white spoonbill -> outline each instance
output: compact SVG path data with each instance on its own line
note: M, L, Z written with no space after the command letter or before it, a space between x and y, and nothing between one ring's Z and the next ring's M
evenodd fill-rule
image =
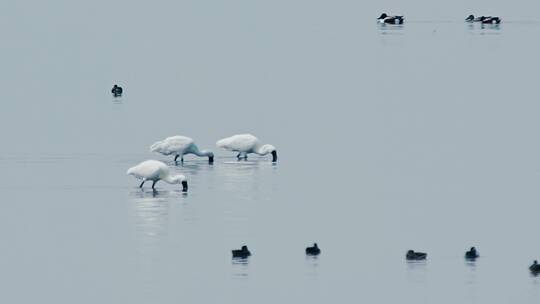
M213 163L214 155L211 151L204 150L200 151L193 139L185 136L173 136L164 139L153 144L150 148L150 152L156 152L160 153L164 155L175 155L174 161L176 161L179 156L181 157L181 162L183 162L183 155L190 154L194 154L203 157L208 157L209 164Z
M272 162L277 162L277 153L276 148L272 145L268 144L262 145L258 139L258 138L250 134L240 134L238 135L234 135L230 137L219 140L216 144L218 147L223 148L230 151L239 152L237 156L238 160L242 159L247 160L247 154L251 153L255 153L262 156L266 155L271 153L273 157Z
M139 187L142 188L145 182L150 180L153 181L152 188L153 190L156 184L160 179L170 184L182 184L183 188L182 192L187 192L188 188L186 177L183 175L172 175L169 169L165 163L159 161L153 160L144 161L137 165L128 169L127 174L132 175L139 179L142 179L142 182Z

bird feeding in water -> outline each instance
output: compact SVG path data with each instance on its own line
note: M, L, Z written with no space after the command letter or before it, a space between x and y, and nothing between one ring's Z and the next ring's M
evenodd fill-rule
M137 178L142 180L140 187L141 189L146 181L153 181L152 187L155 191L155 186L158 181L162 180L170 184L182 184L182 191L187 193L188 187L187 181L185 176L180 174L176 175L172 175L170 170L167 165L162 162L154 160L148 160L128 169L127 172L128 175L132 175Z
M213 152L205 150L199 150L193 139L185 136L171 136L173 137L168 137L161 141L155 143L150 147L150 151L160 153L164 155L175 155L174 161L176 162L179 156L181 158L181 162L185 161L184 160L183 156L187 154L193 154L202 157L208 157L209 164L213 164L214 156Z
M273 145L267 144L262 145L258 138L253 135L249 134L238 134L240 135L235 135L220 140L216 142L217 147L225 149L234 152L238 152L237 158L240 160L242 159L247 160L248 154L253 153L263 156L268 154L272 154L272 162L277 162L277 153L276 149Z
M112 93L114 97L121 97L123 92L123 91L122 87L119 86L115 84L112 89L111 92Z

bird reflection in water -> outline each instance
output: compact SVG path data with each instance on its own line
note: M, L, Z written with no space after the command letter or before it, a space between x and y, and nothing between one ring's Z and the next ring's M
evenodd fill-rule
M163 255L162 248L162 244L168 235L170 204L174 200L169 197L177 195L168 191L164 191L145 189L144 191L138 190L131 192L129 204L131 208L131 219L133 230L133 235L136 247L133 257L138 268L138 276L147 283L151 285L159 278L154 278L155 268L158 262L155 258Z
M248 278L249 270L249 258L234 258L232 259L233 273L233 278L243 279L247 279Z
M406 261L407 267L407 273L408 281L418 283L425 283L427 280L427 265L426 260L408 260Z
M383 24L378 24L378 28L382 36L383 35L404 35L404 26L402 25L390 25L382 23Z
M467 286L467 297L469 298L471 302L476 302L477 295L478 291L477 268L477 263L476 259L465 259L465 263L467 267L468 270L465 275L465 282Z
M467 24L467 28L470 32L471 34L476 35L500 35L501 33L501 25L499 24L469 24L471 23Z
M307 276L312 277L318 277L318 270L320 262L320 256L316 255L306 255L305 258L307 267L307 273L306 271Z

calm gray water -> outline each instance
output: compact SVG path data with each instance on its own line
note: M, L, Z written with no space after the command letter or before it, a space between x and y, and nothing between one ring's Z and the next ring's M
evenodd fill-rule
M537 303L540 296L540 277L531 276L527 268L533 259L540 259L540 244L537 240L540 188L540 161L538 84L540 19L536 0L496 4L485 1L438 3L431 1L381 1L369 4L350 1L157 1L141 5L127 1L94 1L80 4L67 1L7 1L0 4L1 67L0 156L0 285L1 303L376 303ZM214 166L193 157L174 169L188 176L190 187L188 195L181 194L179 185L158 184L158 192L137 189L138 181L125 175L125 170L143 160L154 158L171 163L171 159L147 152L151 143L176 133L193 137L202 148L214 148L216 139L247 131L278 148L280 160L274 167L267 158L252 157L248 163L237 163L230 152L218 151ZM469 26L462 21L469 13L501 15L503 22L499 27ZM407 21L403 27L380 27L374 20L383 11L406 15ZM231 261L230 250L247 243L254 255L246 264ZM407 249L428 251L427 262L406 264L404 256ZM304 248L316 240L324 252L318 259L305 258ZM464 262L463 252L474 244L482 256L476 263ZM114 82L124 86L124 97L114 100L109 93Z

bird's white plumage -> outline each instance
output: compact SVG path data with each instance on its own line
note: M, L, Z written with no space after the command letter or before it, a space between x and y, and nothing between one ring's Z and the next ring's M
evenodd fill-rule
M273 146L268 144L262 145L258 138L253 135L249 134L239 134L226 138L222 139L216 142L216 145L219 147L230 151L239 152L238 158L240 159L242 155L247 160L247 154L251 153L255 153L259 155L265 155L271 152L274 156L273 162L277 159L276 148Z
M157 142L153 144L150 148L150 152L156 152L160 153L164 155L179 154L184 154L184 152L190 150L194 144L194 139L184 136L173 136Z
M219 140L216 144L219 147L231 151L242 152L246 152L250 153L260 146L260 142L257 137L250 134L241 134L237 135L234 135L230 137Z
M170 174L169 168L162 162L154 160L148 160L144 161L137 165L128 169L127 174L132 175L139 179L148 180L158 180Z
M184 175L173 175L167 165L162 162L155 160L148 160L144 161L137 165L128 169L126 173L144 181L152 181L156 182L162 180L170 184L178 184L187 179Z
M160 153L164 155L175 155L182 156L188 154L194 154L200 156L206 156L213 157L213 153L209 151L202 151L198 148L193 139L185 136L173 136L157 142L153 144L150 148L150 152L156 152Z

